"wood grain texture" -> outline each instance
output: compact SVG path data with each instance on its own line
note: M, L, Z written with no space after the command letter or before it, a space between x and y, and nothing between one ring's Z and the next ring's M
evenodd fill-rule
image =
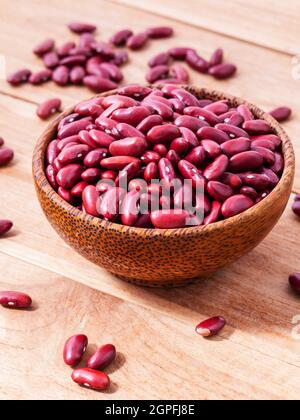
M30 293L39 307L35 312L24 313L0 309L0 348L1 352L0 399L120 399L124 398L275 399L299 399L300 391L300 342L292 338L292 318L299 313L299 299L290 292L287 286L288 274L299 270L299 222L288 208L272 234L253 252L227 268L205 279L201 284L174 290L150 290L127 285L76 254L54 232L42 214L34 190L31 174L31 159L35 142L46 126L35 117L36 103L53 96L61 96L66 107L92 94L88 90L79 88L60 89L51 84L42 88L26 87L12 89L0 80L1 134L16 151L16 159L9 167L0 169L1 217L12 217L16 227L9 236L0 240L1 288L22 289ZM132 54L132 64L125 67L126 81L143 81L147 59L154 53L179 43L202 47L207 56L215 46L224 45L229 60L241 62L239 76L224 84L193 73L193 82L212 88L218 88L245 98L267 110L283 102L295 108L295 117L286 126L299 154L298 132L300 111L298 101L300 84L292 79L290 57L234 39L200 30L183 23L176 23L177 39L154 42L143 52ZM83 7L79 0L51 0L42 3L35 0L0 1L1 15L0 46L9 70L25 65L40 67L39 63L30 52L31 46L51 33L60 41L70 36L64 25L69 21L79 18L101 24L100 38L105 39L120 27L120 15L124 24L138 30L154 24L173 24L172 20L102 0L97 0L97 8ZM83 331L89 334L92 345L113 340L121 354L115 370L109 371L114 385L109 394L94 393L78 388L70 382L70 370L61 364L61 348L68 335ZM211 341L203 340L194 333L194 327L201 319L218 314L224 315L230 323L220 336ZM280 34L270 27L270 34L284 38L286 27ZM300 192L299 167L295 186ZM210 2L210 9L214 8L215 2Z
M200 28L219 33L238 39L290 54L299 54L299 45L298 40L300 35L299 22L300 15L299 0L291 0L286 4L279 0L266 0L262 1L258 0L229 0L225 1L221 0L188 0L186 3L179 0L154 0L150 2L137 0L112 0L118 3L142 9L148 12L160 15L193 25Z

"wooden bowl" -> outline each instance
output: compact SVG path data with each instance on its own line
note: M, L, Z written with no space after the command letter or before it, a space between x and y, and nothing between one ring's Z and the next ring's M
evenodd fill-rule
M45 153L48 143L54 138L59 122L73 111L74 107L68 110L51 123L38 141L33 156L33 172L36 189L41 206L50 223L62 238L81 255L119 277L136 284L155 287L184 285L209 274L231 263L255 248L270 232L279 220L288 202L292 189L295 167L295 158L291 142L282 128L272 117L253 105L247 104L255 116L266 120L282 140L285 163L284 173L278 185L267 198L247 211L233 218L203 227L193 227L171 230L140 229L112 223L87 215L70 205L57 195L48 182L45 173ZM247 102L220 92L183 86L198 97L216 100L228 99L234 107ZM116 92L108 92L105 96Z

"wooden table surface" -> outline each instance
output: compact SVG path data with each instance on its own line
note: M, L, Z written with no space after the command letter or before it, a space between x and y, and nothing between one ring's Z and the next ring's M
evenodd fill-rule
M34 144L46 125L35 117L36 105L47 98L60 95L65 107L92 95L84 88L59 88L52 83L39 88L28 85L15 89L0 80L0 134L16 152L16 158L12 166L0 170L1 217L14 219L15 230L0 242L0 289L24 290L31 294L35 302L35 311L17 312L0 309L0 399L287 399L300 399L300 337L292 321L300 312L300 300L289 291L286 281L290 272L300 271L299 254L300 224L289 208L270 236L251 254L196 285L174 290L156 290L139 288L124 283L80 257L63 242L51 228L40 210L34 191L31 174L31 158ZM206 57L218 46L223 46L228 60L239 64L239 75L230 81L218 82L209 77L193 73L193 83L222 90L245 98L268 110L283 104L293 107L294 117L286 126L299 157L300 91L300 44L300 1L294 0L284 3L279 0L213 0L150 0L98 0L83 3L79 0L0 0L0 45L1 63L6 62L7 73L25 65L38 70L40 63L31 52L32 46L50 35L60 42L74 38L66 28L67 22L78 19L99 24L99 38L105 40L117 29L129 26L138 31L153 25L172 25L176 30L176 38L151 44L144 51L132 54L130 65L124 68L127 82L143 82L147 59L155 53L177 45L197 47ZM97 344L113 342L119 350L117 362L109 370L113 384L107 393L96 393L76 387L70 380L70 369L64 366L61 355L65 339L78 331L89 334L92 350ZM230 324L217 339L205 340L194 333L194 327L201 319L218 314L225 316ZM293 192L300 192L300 166L298 166Z

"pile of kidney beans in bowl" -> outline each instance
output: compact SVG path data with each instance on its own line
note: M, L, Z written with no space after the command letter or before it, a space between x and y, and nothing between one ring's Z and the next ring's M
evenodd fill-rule
M256 118L246 104L234 107L226 100L216 101L199 99L183 87L175 85L165 85L158 87L147 87L136 85L130 85L121 88L115 93L93 98L76 106L74 112L60 121L56 137L49 143L46 154L46 174L50 184L64 200L89 215L115 223L142 228L170 229L211 224L237 215L249 209L268 196L278 183L284 168L284 160L281 149L281 139L276 135L267 121Z

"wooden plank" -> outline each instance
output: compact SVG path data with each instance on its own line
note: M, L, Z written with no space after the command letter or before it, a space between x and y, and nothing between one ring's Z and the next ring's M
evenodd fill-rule
M270 236L252 253L229 267L204 280L198 285L176 290L152 290L127 285L105 271L88 262L73 251L55 234L42 215L34 191L30 174L30 166L31 152L35 141L34 133L42 123L35 123L29 111L34 109L34 105L27 105L25 115L21 112L24 108L16 99L5 98L4 110L7 124L4 129L17 153L15 164L8 168L1 170L0 189L6 193L1 208L1 217L9 217L13 219L16 227L14 233L0 241L0 252L54 273L60 277L67 277L92 287L126 302L137 311L143 308L154 311L158 319L171 318L178 325L183 324L191 333L198 320L217 314L223 314L229 321L228 330L220 337L229 344L222 352L224 358L223 363L234 360L238 366L241 362L237 355L259 351L259 356L254 356L255 364L259 358L268 369L268 376L273 383L276 379L270 373L274 368L273 361L288 364L297 370L300 366L299 351L299 343L291 338L292 325L291 320L299 311L299 301L287 291L286 287L288 274L297 270L298 244L294 233L300 224L288 209L284 217ZM283 390L273 391L269 396L267 387L258 391L263 396L273 397L286 395ZM251 375L251 369L246 376L242 371L249 363L251 356L241 368L241 379ZM293 384L289 391L289 395L293 396L298 384ZM236 398L240 397L230 383L229 390ZM205 369L212 374L211 368L216 369L206 361ZM7 123L17 116L20 124ZM257 396L256 392L247 389L245 394ZM204 398L210 398L216 394L203 393ZM235 356L230 347L239 346ZM215 392L228 396L219 389ZM283 375L286 370L282 368L279 375ZM220 356L217 352L215 364ZM298 377L294 374L291 381ZM278 368L274 371L278 376ZM260 377L262 371L257 371ZM281 380L277 383L285 383Z
M299 54L299 48L298 41L300 34L299 24L300 14L299 4L298 0L291 0L286 4L279 0L253 0L250 2L246 0L229 0L225 1L219 0L190 0L186 3L179 0L164 0L166 1L154 0L150 2L135 0L113 0L118 3L142 9L150 13L172 18L181 22L211 31L222 34L293 55Z
M63 400L134 399L232 399L298 399L300 389L299 368L288 361L265 355L261 347L250 348L244 343L238 343L226 336L213 340L205 340L196 335L190 320L183 321L142 308L74 283L61 276L0 253L2 272L0 287L27 290L34 298L34 311L24 312L0 309L0 347L1 355L0 399L59 399ZM106 393L95 393L76 386L70 379L71 370L62 363L62 350L66 337L79 332L85 332L90 337L90 347L87 356L100 344L113 342L118 350L117 360L106 372L111 376L112 386Z
M227 55L226 60L239 63L239 75L229 81L219 82L207 76L200 75L191 70L193 84L204 85L209 88L222 90L242 97L256 104L266 110L284 104L292 107L294 111L294 118L285 126L294 143L297 154L300 158L300 145L298 141L298 125L300 121L300 105L298 99L300 88L300 83L291 77L292 67L290 57L283 54L216 34L195 28L185 24L177 23L176 28L177 36L173 39L166 40L162 42L152 42L144 51L131 54L131 64L124 67L125 82L144 82L148 59L157 52L179 44L198 47L207 58L215 47L223 45ZM61 42L71 38L65 26L68 21L76 19L80 12L83 20L101 23L99 33L101 39L108 39L112 33L121 27L118 16L122 16L122 27L131 26L134 21L134 30L144 30L147 26L167 24L173 25L174 21L120 5L107 1L99 0L97 9L87 8L81 10L80 4L74 4L69 0L64 0L64 8L59 7L60 2L56 0L50 0L44 8L35 0L25 0L22 4L30 3L31 7L20 7L17 14L14 4L6 0L2 0L5 4L4 10L5 16L3 29L0 34L0 42L2 54L6 57L8 72L23 66L37 68L39 61L31 53L32 46L39 40L43 39L51 33L52 20L48 16L56 19L56 39ZM34 87L29 85L16 89L11 87L4 81L0 81L0 92L12 95L37 103L52 96L60 96L63 100L65 107L93 95L87 89L78 87L60 88L51 83L41 87ZM296 175L295 188L300 191L300 167ZM38 11L34 18L31 13L32 7ZM65 10L70 10L67 20ZM30 30L34 23L35 31Z

